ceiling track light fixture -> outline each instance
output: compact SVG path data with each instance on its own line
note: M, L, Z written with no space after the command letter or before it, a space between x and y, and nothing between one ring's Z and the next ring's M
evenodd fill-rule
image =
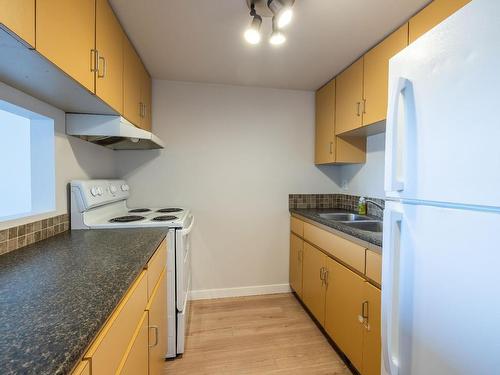
M262 17L256 13L254 3L251 6L250 16L252 16L252 20L249 26L245 32L244 36L247 42L251 44L256 44L260 43L261 39L260 29L262 22Z
M269 38L269 43L273 45L282 45L287 40L284 34L281 30L291 22L293 14L292 8L294 4L294 0L246 0L248 6L250 10L250 15L252 19L244 34L245 40L251 44L259 44L262 38L261 33L261 28L263 17L270 18L272 19L272 32Z

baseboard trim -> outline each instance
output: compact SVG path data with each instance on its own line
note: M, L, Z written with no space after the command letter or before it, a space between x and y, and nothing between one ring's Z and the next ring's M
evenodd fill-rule
M247 287L229 288L218 289L196 290L192 290L190 293L190 300L199 300L221 298L236 297L260 295L271 294L286 293L291 292L289 284L274 284L270 285L264 285Z

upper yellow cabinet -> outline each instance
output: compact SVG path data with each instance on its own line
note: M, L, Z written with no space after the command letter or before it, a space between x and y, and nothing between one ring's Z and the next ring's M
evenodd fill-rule
M365 54L364 59L363 96L362 126L366 126L386 119L388 100L388 85L389 59L408 46L408 22L400 28L385 39L379 44Z
M77 1L57 0L36 0L36 50L91 92L95 93L95 76L94 72L96 68L95 43L95 0L81 0Z
M328 83L316 92L315 102L316 110L315 154L315 164L325 164L335 162L335 86L336 82L335 79Z
M141 101L141 93L142 69L140 59L133 46L126 36L123 40L124 62L124 68L123 75L124 79L123 84L123 116L133 123L139 125L141 121L142 108Z
M96 0L96 60L96 95L98 96L114 109L119 112L123 112L123 44L124 34L120 25L116 17L107 0Z
M35 0L0 0L0 24L2 24L32 47L35 47Z
M315 164L350 163L364 163L366 156L366 140L360 137L344 138L335 135L336 113L336 81L335 78L316 92L316 125L315 148Z
M409 20L409 42L412 43L418 38L425 33L440 23L472 0L435 0Z
M336 110L335 114L336 128L335 134L339 134L344 133L362 126L363 104L363 57L355 62L344 71L337 76L336 101Z
M150 131L152 127L152 87L151 78L149 74L143 64L141 63L141 100L141 107L142 107L140 127L146 130Z

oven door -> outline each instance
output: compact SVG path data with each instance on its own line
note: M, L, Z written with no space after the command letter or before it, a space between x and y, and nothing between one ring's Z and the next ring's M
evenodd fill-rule
M190 223L186 229L176 230L176 275L177 309L179 312L183 312L187 302L191 281L191 236L190 234L194 225L194 218L191 214L190 219Z

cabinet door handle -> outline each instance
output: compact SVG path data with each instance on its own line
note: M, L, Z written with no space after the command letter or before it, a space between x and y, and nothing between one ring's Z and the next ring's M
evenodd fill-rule
M98 52L96 49L91 49L90 52L90 71L93 72L97 72L97 68Z
M369 308L368 301L364 301L362 304L362 315L363 319L365 319L368 323L369 315Z
M147 105L143 103L143 118L147 117L146 116L146 113Z
M363 109L362 113L365 114L366 114L366 99L363 99Z
M361 106L361 102L358 101L357 104L357 115L358 117L361 116L360 107Z
M333 154L333 142L330 142L329 149L330 154Z
M142 108L142 104L143 106L142 102L139 102L139 117L143 118L141 117L143 117L142 112L143 114Z
M322 280L322 285L324 282L324 267L321 267L320 270L320 280Z
M104 78L106 74L106 61L105 57L103 57L98 55L97 75L98 78ZM102 61L103 70L102 74L100 73L99 64Z
M325 268L324 275L324 282L327 287L328 285L329 273L328 269Z
M158 340L159 331L159 327L157 326L149 326L149 329L153 329L155 332L155 341L153 345L147 345L151 348L157 346L158 344L159 338Z

